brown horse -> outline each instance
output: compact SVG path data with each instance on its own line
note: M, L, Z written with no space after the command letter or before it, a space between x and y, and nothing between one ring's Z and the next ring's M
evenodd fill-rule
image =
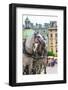
M38 33L34 34L31 38L29 38L24 42L23 43L23 48L26 48L24 49L23 50L23 74L39 74L43 71L41 70L44 69L44 73L46 73L46 69L47 55L46 44L44 38Z

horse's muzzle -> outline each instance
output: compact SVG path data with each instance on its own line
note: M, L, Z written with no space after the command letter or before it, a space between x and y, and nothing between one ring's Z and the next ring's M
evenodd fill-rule
M43 55L41 54L43 53L39 53L33 52L32 57L35 59L42 59L46 57Z

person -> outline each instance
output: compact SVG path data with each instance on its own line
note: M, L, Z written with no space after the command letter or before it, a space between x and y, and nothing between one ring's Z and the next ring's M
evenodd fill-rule
M55 65L54 60L54 58L52 58L51 66L54 66Z

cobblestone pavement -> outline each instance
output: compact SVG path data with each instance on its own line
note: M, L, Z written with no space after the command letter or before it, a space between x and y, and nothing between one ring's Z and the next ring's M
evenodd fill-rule
M57 65L57 63L55 66L51 67L47 66L46 69L46 73L49 74L53 74L57 73L58 68ZM44 74L44 70L42 70L41 74Z
M58 70L57 64L53 67L47 67L46 70L47 74L53 74L57 73L57 68Z

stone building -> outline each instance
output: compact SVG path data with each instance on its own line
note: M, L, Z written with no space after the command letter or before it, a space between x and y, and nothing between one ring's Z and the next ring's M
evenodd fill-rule
M48 51L52 51L53 53L57 55L57 23L55 21L51 21L53 22L50 22L50 25L48 29Z
M35 25L30 21L28 17L25 19L25 24L23 26L23 30L27 30L25 31L30 30L32 30L36 32L39 32L42 36L47 37L47 36L48 32L47 34L48 30L47 31L48 27L48 23L45 23L44 25L37 23Z

